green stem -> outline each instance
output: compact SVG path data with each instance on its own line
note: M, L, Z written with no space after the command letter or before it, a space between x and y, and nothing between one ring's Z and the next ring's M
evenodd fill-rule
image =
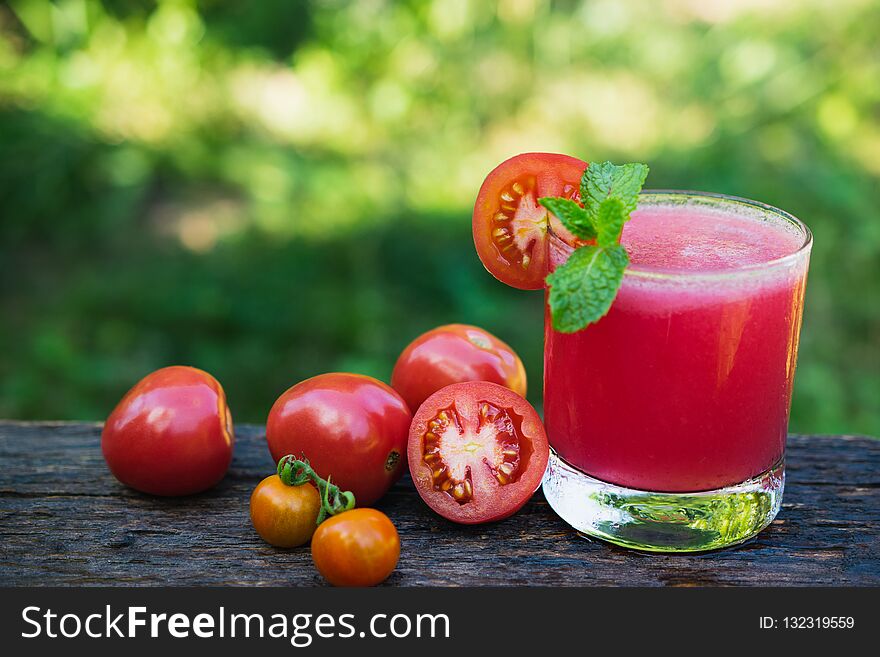
M292 455L288 455L281 458L278 463L277 472L283 483L293 486L303 485L311 481L316 485L321 497L321 508L317 520L318 526L330 515L336 515L355 507L355 496L349 491L343 491L337 486L331 483L329 475L326 480L320 477L310 465L307 459L297 459Z

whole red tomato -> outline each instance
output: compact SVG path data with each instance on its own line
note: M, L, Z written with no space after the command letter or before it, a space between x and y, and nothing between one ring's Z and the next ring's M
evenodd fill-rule
M487 381L505 386L521 396L526 395L526 373L520 357L505 343L479 327L461 324L451 324L438 327L419 336L404 349L397 361L392 374L391 384L407 402L412 412L416 412L425 399L438 390L450 384L471 381Z
M307 458L317 474L342 488L354 493L358 506L367 506L379 499L406 469L406 450L411 414L405 401L389 386L369 376L346 373L331 373L317 376L298 383L282 394L272 407L268 417L266 431L269 450L275 461L288 454Z
M173 366L155 371L138 382L122 399L107 419L102 434L102 451L111 472L122 483L146 493L168 496L194 494L210 488L224 477L232 457L234 438L232 419L222 386L209 374L193 367Z
M311 549L313 560L317 569L328 582L335 586L360 587L378 585L391 574L397 565L400 553L400 542L398 533L394 525L386 515L377 510L369 508L357 508L331 517L320 525L312 537Z

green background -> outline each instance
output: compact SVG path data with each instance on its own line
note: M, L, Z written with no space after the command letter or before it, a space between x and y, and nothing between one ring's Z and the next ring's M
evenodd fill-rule
M595 160L646 161L652 168L648 186L711 190L754 198L785 208L812 226L815 239L792 417L793 432L880 434L880 4L876 0L808 1L738 0L550 1L540 0L399 2L181 1L14 0L0 7L0 418L102 420L126 389L150 370L176 362L203 367L222 380L237 420L262 422L278 393L302 378L325 371L352 370L387 379L398 352L421 331L454 320L481 325L515 346L527 364L532 402L540 402L542 295L509 289L484 272L472 249L469 223L473 200L484 175L503 158L526 150L560 151Z

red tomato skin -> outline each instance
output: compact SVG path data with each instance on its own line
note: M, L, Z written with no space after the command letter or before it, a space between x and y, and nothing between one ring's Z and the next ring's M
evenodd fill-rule
M492 232L495 227L493 218L498 209L500 194L509 183L523 176L534 175L537 180L537 196L562 196L564 183L577 186L587 166L586 162L564 154L548 153L524 153L505 160L489 173L480 188L475 203L472 221L473 237L478 254L484 267L498 280L512 287L522 289L542 289L545 285L544 279L549 272L549 258L547 243L537 244L532 255L532 265L528 271L510 265L492 242ZM574 239L554 217L552 222L557 233L567 241Z
M549 458L549 443L541 420L534 408L522 397L502 386L487 382L467 382L448 386L435 393L424 402L413 418L408 444L408 461L413 482L422 500L437 513L447 519L460 524L479 524L503 520L520 510L531 498L540 484L546 469ZM428 423L440 409L447 408L454 401L460 406L475 408L477 400L486 400L495 402L502 406L513 408L522 419L522 431L529 439L532 451L530 465L517 482L497 487L494 499L476 497L469 503L460 506L449 494L434 489L431 471L422 459L423 449L422 437L427 430Z
M389 386L369 376L347 373L329 373L316 376L296 384L280 396L269 413L266 430L268 447L275 462L286 455L305 456L318 474L325 479L330 476L333 483L355 494L357 506L369 506L379 499L402 475L405 469L407 437L412 416L404 399Z
M438 327L419 336L404 349L397 361L392 374L391 386L400 393L414 413L431 394L449 384L471 381L487 381L505 386L521 396L526 396L527 384L526 372L519 356L505 343L490 333L476 326L460 324L451 324Z
M113 475L122 483L141 492L163 496L175 496L195 494L211 488L224 477L232 458L234 439L232 420L222 385L208 373L193 367L173 366L160 369L143 378L122 399L105 422L101 442L103 455Z

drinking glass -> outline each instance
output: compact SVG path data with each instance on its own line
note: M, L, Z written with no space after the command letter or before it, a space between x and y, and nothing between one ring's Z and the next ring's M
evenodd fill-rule
M628 548L664 552L712 550L742 542L766 527L779 512L784 484L784 453L812 235L806 226L790 214L759 202L716 194L680 191L651 191L641 193L638 210L667 210L672 218L696 211L701 221L748 220L756 231L773 227L794 246L781 257L753 264L721 269L663 269L635 264L628 267L616 299L605 318L570 335L555 331L545 310L544 383L544 418L551 446L550 463L542 485L551 507L570 525L582 532ZM550 251L564 254L568 247L556 239Z

